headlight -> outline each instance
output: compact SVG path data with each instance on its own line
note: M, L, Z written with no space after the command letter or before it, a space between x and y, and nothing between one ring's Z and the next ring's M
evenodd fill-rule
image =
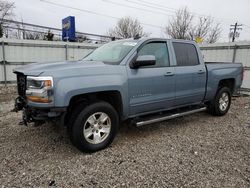
M41 103L49 103L53 101L53 78L51 77L36 77L28 76L27 79L27 83L26 96L29 101Z

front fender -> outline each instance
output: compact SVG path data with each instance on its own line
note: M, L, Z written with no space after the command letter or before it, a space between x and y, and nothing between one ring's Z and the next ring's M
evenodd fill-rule
M73 97L78 95L96 92L111 91L116 91L120 92L122 99L122 103L124 104L128 104L127 98L127 84L126 77L125 79L122 75L112 74L110 75L102 75L86 76L82 76L66 78L61 79L57 81L55 93L55 106L58 107L65 107L69 105L70 101ZM123 112L127 113L127 106L123 104Z

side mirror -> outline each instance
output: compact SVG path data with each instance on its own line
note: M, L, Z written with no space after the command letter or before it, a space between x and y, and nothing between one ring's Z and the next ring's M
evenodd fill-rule
M156 59L154 55L140 55L142 56L138 56L136 60L133 63L132 61L131 68L135 68L134 69L141 67L139 66L146 66L155 65L156 61Z

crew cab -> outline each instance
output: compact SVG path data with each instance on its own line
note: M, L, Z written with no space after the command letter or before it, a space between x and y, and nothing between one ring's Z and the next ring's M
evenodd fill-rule
M214 115L219 116L225 115L230 107L232 94L241 87L243 76L243 68L241 63L204 63L200 50L196 43L192 41L155 38L142 38L138 39L131 39L119 40L104 44L85 57L81 60L72 62L36 63L20 67L14 70L17 76L18 97L15 102L15 111L23 110L23 123L53 121L59 122L63 126L67 126L71 141L80 151L93 152L105 148L112 142L122 122L128 120L137 126L149 124L205 110Z

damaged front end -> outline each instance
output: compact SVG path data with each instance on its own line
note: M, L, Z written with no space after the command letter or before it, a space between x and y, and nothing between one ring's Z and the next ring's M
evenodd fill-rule
M12 111L18 112L22 110L23 113L22 118L22 122L19 123L27 126L27 124L33 122L37 125L42 124L47 121L55 121L60 120L60 118L66 110L63 108L52 108L53 100L53 77L39 77L27 76L19 72L15 72L17 75L17 82L18 96L15 100L15 106Z
M22 121L18 124L22 125L26 125L26 127L28 123L34 122L34 119L33 119L30 111L28 110L27 103L26 103L24 98L20 96L19 96L15 99L15 103L13 111L12 109L13 112L17 112L22 110Z
M26 77L25 75L21 73L15 72L17 76L17 84L18 96L15 100L15 102L14 109L11 111L16 112L23 110L23 115L22 117L23 121L18 124L23 124L27 126L27 122L28 123L33 121L31 116L27 111L27 103L25 95L26 91Z

